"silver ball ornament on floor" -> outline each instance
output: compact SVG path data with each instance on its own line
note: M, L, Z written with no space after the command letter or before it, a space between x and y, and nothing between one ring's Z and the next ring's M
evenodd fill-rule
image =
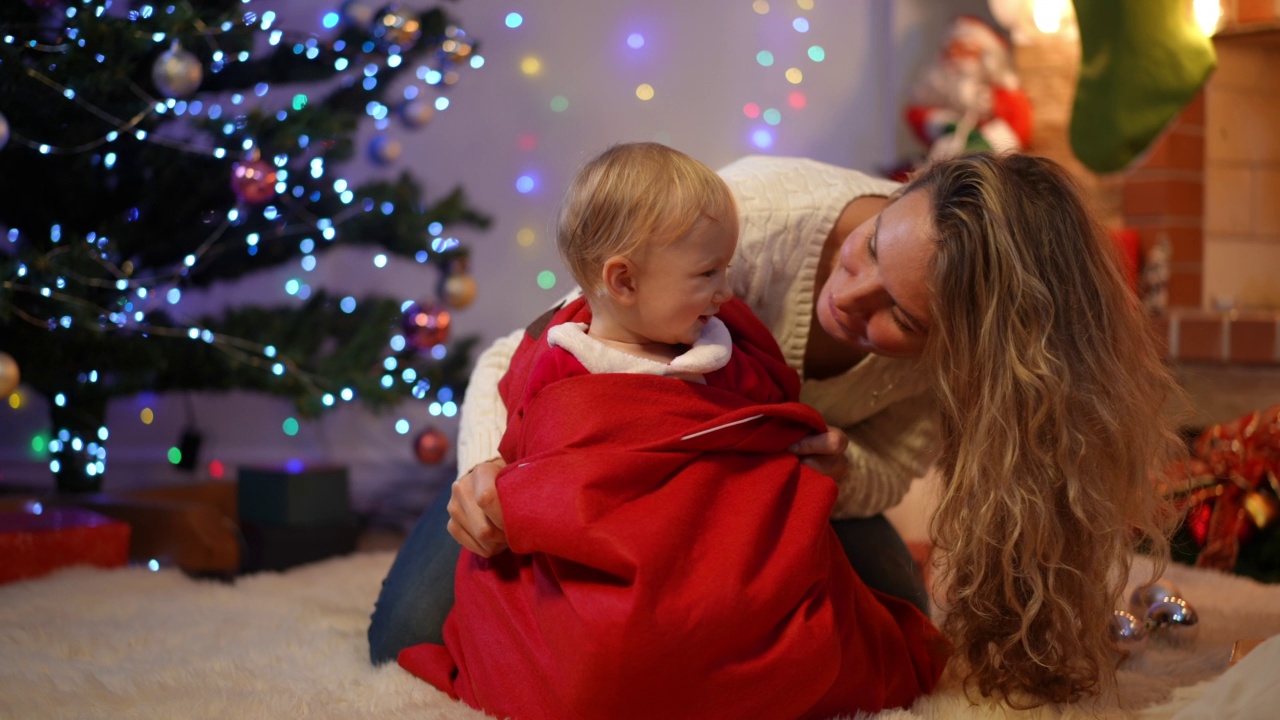
M184 49L176 41L156 59L152 67L152 79L157 89L167 97L175 98L184 97L193 93L199 88L203 77L203 68L198 58L192 53Z
M1169 598L1182 598L1181 592L1175 584L1162 578L1154 582L1136 587L1129 597L1129 611L1139 618L1145 618L1150 608L1155 604Z
M1145 623L1148 635L1175 644L1188 644L1194 641L1199 631L1198 614L1190 604L1180 598L1170 597L1153 604L1147 611Z
M1123 610L1115 610L1111 619L1111 628L1112 636L1119 648L1128 652L1131 656L1139 654L1145 649L1148 639L1148 635L1145 623L1133 614Z

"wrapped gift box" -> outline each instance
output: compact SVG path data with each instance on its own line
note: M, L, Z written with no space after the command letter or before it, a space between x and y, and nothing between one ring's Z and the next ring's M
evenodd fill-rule
M70 565L87 564L102 567L120 567L128 563L130 528L128 524L85 509L68 507L46 507L40 512L0 512L0 583L36 577Z
M319 561L330 557L352 553L356 550L360 527L353 516L344 521L317 525L294 526L274 525L245 522L241 526L245 539L245 552L241 572L280 571L299 565Z
M317 526L351 522L353 514L350 503L347 468L342 466L298 467L242 467L239 472L238 509L240 522L276 526Z

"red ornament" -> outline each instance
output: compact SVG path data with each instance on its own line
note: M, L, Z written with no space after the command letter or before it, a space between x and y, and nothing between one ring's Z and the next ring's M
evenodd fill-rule
M430 427L419 434L415 439L414 447L415 453L421 463L433 465L442 461L449 449L450 443L447 436L437 428Z
M413 303L405 312L402 323L407 342L413 347L419 350L427 350L448 340L451 316L448 310L428 304Z
M247 160L234 163L232 167L231 186L233 192L240 201L255 205L266 202L276 195L275 187L277 180L277 172L274 166L264 160Z

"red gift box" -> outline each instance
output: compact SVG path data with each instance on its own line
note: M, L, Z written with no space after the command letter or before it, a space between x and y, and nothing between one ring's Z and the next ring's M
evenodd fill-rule
M77 564L87 564L103 567L123 567L128 559L130 528L129 524L84 509L64 507L60 508L45 508L38 514L30 512L0 513L0 583L41 576L59 568Z

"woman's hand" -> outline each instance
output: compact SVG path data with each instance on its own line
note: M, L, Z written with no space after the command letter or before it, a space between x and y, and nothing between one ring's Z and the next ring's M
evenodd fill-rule
M502 514L495 483L497 474L506 465L500 458L480 463L467 473L455 480L451 488L451 497L447 507L450 517L447 528L453 538L469 550L483 557L490 557L508 548Z
M843 481L848 471L849 464L845 451L849 443L848 437L842 430L828 425L826 432L805 437L793 444L788 450L799 456L802 463L833 479L838 483Z

